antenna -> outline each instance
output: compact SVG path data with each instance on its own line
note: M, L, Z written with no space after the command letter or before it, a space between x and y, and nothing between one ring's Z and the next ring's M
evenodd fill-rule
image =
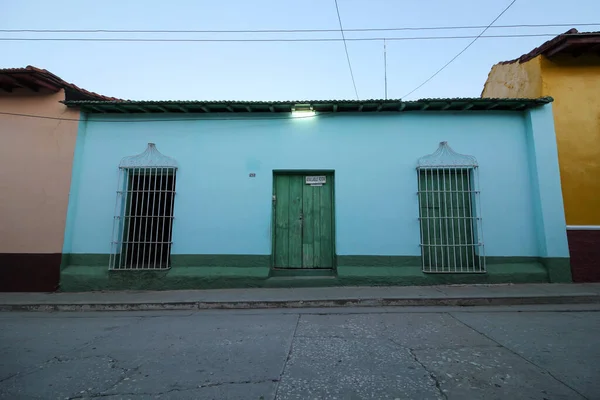
M383 43L383 47L384 67L384 77L385 99L386 101L388 97L387 92L387 60L386 45L386 41L384 37Z

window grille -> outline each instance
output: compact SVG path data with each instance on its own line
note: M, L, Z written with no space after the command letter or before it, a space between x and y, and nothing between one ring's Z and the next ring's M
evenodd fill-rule
M153 143L149 143L147 148L142 154L123 158L119 166L119 176L109 264L110 270L163 270L170 268L170 256L172 241L173 211L177 165L175 160L160 153Z
M486 272L481 213L479 197L479 180L477 160L473 157L454 152L446 142L441 142L436 152L419 159L417 164L418 184L419 216L421 231L422 268L425 273L482 273Z

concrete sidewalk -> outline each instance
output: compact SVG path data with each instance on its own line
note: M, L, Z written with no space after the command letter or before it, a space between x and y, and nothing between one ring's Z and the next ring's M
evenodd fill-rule
M0 293L0 311L95 311L229 309L290 308L320 307L417 306L444 306L515 305L546 304L573 304L600 303L600 283L588 284L525 284L503 285L469 285L381 287L346 287L267 289L263 288L180 291L132 291L65 293Z

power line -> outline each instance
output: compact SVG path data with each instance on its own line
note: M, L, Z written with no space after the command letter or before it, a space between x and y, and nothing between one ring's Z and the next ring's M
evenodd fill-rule
M414 89L401 97L403 98L407 97L419 89L430 81L442 71L447 67L461 55L477 41L505 12L513 6L516 0L512 0L510 4L478 35L462 50L443 66L430 77L423 82Z
M183 39L141 38L22 38L0 37L0 41L30 41L87 42L312 42L365 41L400 41L423 40L447 40L470 39L505 38L546 37L554 37L562 33L543 33L539 34L523 34L501 35L476 35L454 36L433 36L411 37L381 37L359 38L300 38L254 39ZM564 34L565 37L572 36L598 36L598 33L589 32L591 33Z
M329 32L339 32L339 29L273 29L251 30L133 30L89 29L0 29L1 33L306 33ZM433 30L452 30L483 29L488 26L473 25L471 26L447 26L425 27L366 28L347 28L343 30L346 32L366 32L389 31L410 31ZM565 23L553 24L531 24L499 25L488 28L490 29L529 28L553 27L598 26L600 23L579 23L569 24Z
M326 116L334 114L331 112L319 112L319 113L312 115L293 117L286 116L284 117L275 117L227 118L219 117L221 118L174 118L152 119L124 120L114 119L116 120L104 119L88 121L93 122L124 123L147 122L164 122L187 121L221 121L225 120L230 121L244 121L267 120L292 120L308 118L313 118ZM0 112L0 115L16 116L52 120L78 122L85 121L79 118L71 118L57 117L20 113Z
M344 45L346 56L354 89L357 100L359 100L359 97L351 64L345 37L338 5L337 0L334 0L338 19L343 43Z

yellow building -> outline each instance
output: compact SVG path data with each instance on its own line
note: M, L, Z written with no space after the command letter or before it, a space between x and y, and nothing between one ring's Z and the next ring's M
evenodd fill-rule
M549 95L554 98L553 108L563 194L571 257L573 281L600 281L600 32L580 33L574 28L516 59L498 63L492 67L482 93L482 97L491 98L536 98Z

